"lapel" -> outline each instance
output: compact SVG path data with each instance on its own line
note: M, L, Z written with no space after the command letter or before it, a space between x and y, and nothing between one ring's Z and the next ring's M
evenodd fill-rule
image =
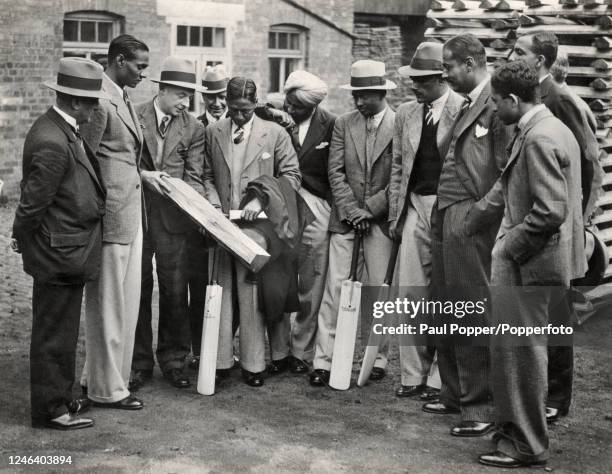
M363 169L367 168L366 167L366 120L359 111L355 111L348 126L349 132L354 142L357 153L358 159Z
M52 108L48 112L48 116L65 134L68 140L68 145L75 159L87 170L95 184L104 195L104 189L94 168L87 154L85 141L82 141L85 147L81 148L79 144L78 139L70 125Z
M136 114L130 112L130 110L114 84L105 74L103 77L103 89L109 96L109 101L116 107L117 114L124 123L137 139L141 143L142 139L139 129L139 124L135 123Z
M414 110L410 115L410 118L406 127L404 127L404 137L412 149L412 157L416 156L421 139L423 120L423 113L424 105L415 101Z
M437 135L436 137L437 145L442 161L446 154L445 146L448 146L448 142L447 138L454 128L457 116L461 108L464 99L458 94L451 90L450 92L445 105L442 111L438 125Z
M230 118L225 118L218 122L209 126L218 127L219 132L216 134L216 138L218 145L220 148L228 168L228 170L232 170L231 163L231 147L230 143L231 137L231 130L232 122Z
M183 114L184 112L173 118L172 119L166 134L162 158L162 164L164 163L167 157L171 154L178 144L182 137L184 132L185 126L185 120Z
M251 163L255 160L264 145L267 134L267 130L264 121L256 116L254 116L253 122L251 130L246 149L245 160L243 170L247 169Z
M472 106L457 124L457 131L455 135L457 137L461 136L478 118L487 106L490 98L491 90L490 81L488 81L481 92L478 98Z
M551 114L547 108L538 112L533 116L528 121L520 132L513 144L508 161L503 171L502 175L506 174L507 170L509 170L514 162L519 157L521 152L523 148L523 143L529 130L542 119Z
M152 164L156 169L155 159L157 152L158 144L156 135L157 133L157 120L152 99L139 114L139 119L143 125L143 135L149 151Z
M372 168L373 170L374 165L385 149L393 139L394 129L394 112L388 107L377 130L376 139L373 150Z
M540 84L540 88L541 102L544 103L545 99L550 93L554 85L553 81L551 76L550 75L546 77L546 79Z
M319 144L326 130L326 125L328 118L321 112L319 107L317 107L312 117L311 122L303 143L298 153L298 158L300 159L309 152L311 148Z

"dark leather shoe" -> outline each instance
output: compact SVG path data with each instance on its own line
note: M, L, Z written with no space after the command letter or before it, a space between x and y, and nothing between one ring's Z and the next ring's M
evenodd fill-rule
M551 407L546 407L546 419L547 423L553 423L557 421L562 417L567 415L569 411L568 409L559 409Z
M324 386L328 385L330 377L330 371L322 369L316 369L309 375L309 381L310 385L315 386Z
M378 367L374 367L371 372L369 379L371 381L377 381L382 379L385 377L386 373L385 369L380 368Z
M179 369L171 369L165 372L164 371L164 376L174 387L179 388L187 388L191 386L191 383L188 377L184 375L183 370Z
M545 466L547 461L532 461L534 462L523 461L513 458L499 451L495 451L495 452L484 454L478 458L479 463L489 466L504 468L514 468L536 466Z
M436 414L457 414L461 412L457 409L449 407L438 401L427 403L423 405L422 409L424 412Z
M272 360L270 364L267 369L268 373L271 375L278 375L287 371L289 366L288 361L288 357L278 360Z
M463 421L451 429L451 435L459 437L477 437L486 435L494 429L494 424L474 421Z
M426 386L423 390L419 397L420 401L432 401L438 399L440 394L440 389L437 389L432 387Z
M131 392L136 391L143 387L146 383L152 379L152 370L133 369L131 372L128 388Z
M82 418L70 413L66 413L53 419L40 422L33 420L32 425L33 428L48 428L67 431L68 430L73 430L86 428L94 426L93 420L88 418Z
M264 380L261 372L255 373L242 369L242 375L244 379L246 384L252 387L260 387L264 385Z
M93 406L101 408L108 408L128 410L141 410L144 406L143 402L137 398L130 395L130 396L116 402L108 403L104 403L93 401Z
M290 371L295 374L300 374L307 373L309 369L308 365L305 362L298 358L291 355L288 360L289 368Z
M68 406L69 413L75 416L78 416L90 410L93 404L91 400L85 396L76 399L71 402Z
M229 378L231 374L230 375L230 370L232 369L217 369L216 372L216 379L221 380Z
M197 371L199 370L199 365L200 357L194 355L189 357L188 356L188 360L187 364L188 368L192 370Z
M396 389L395 394L396 396L402 398L412 397L417 395L421 393L424 389L424 385L411 385L407 386L405 385L401 385Z

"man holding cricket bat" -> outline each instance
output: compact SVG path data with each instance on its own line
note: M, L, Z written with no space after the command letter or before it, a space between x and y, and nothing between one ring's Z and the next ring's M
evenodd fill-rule
M392 143L395 113L387 106L386 91L397 87L394 83L385 79L385 65L381 61L361 60L354 63L351 68L351 83L340 87L352 91L357 110L345 114L336 119L330 147L329 162L329 178L333 200L329 228L331 232L327 280L318 316L318 328L313 366L314 370L310 376L310 385L321 386L329 382L335 337L344 337L336 332L341 284L349 275L355 232L360 232L363 237L363 252L360 252L357 275L360 279L365 263L369 284L382 284L391 252L392 242L388 235L388 203L387 194L391 168ZM382 349L377 358L370 380L384 378L387 360Z

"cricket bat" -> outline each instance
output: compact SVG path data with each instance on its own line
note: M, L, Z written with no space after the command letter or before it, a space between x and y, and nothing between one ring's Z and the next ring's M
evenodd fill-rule
M358 387L362 387L367 383L374 365L379 349L380 340L382 336L375 336L370 332L369 339L365 351L357 383ZM400 245L400 241L394 240L384 280L378 296L377 301L387 301L390 296L390 289L393 278L397 257ZM363 320L361 324L367 324Z
M338 390L347 390L350 386L357 330L361 299L361 282L357 282L357 267L361 242L361 234L355 232L349 279L342 282L340 299L332 358L329 386Z
M222 297L223 289L218 283L218 271L219 249L217 246L213 251L211 279L209 284L207 285L202 330L200 358L197 386L197 391L203 395L213 395L215 391L215 379L218 347Z

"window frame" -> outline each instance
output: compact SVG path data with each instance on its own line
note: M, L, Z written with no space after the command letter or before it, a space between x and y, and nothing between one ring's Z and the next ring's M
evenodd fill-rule
M124 18L117 14L94 11L76 11L74 12L66 12L63 18L62 27L64 27L66 21L70 21L77 22L77 41L68 41L63 39L62 46L62 52L65 57L67 52L69 56L78 56L92 59L92 56L107 55L110 42L113 38L123 33L124 29ZM99 23L111 23L111 28L108 42L88 41L80 41L81 35L81 22L95 22L95 39L97 40L99 36Z
M278 98L282 97L288 61L295 60L299 61L295 69L303 69L308 67L307 55L308 45L308 30L296 25L282 24L280 25L271 25L268 31L267 42L268 76L268 94L273 98ZM274 34L276 39L274 44L279 45L279 34L286 33L289 35L297 34L299 39L299 48L297 49L270 47L270 35ZM279 86L279 90L272 90L272 76L271 59L280 59L279 75L277 79ZM291 42L291 36L288 36L288 46Z

